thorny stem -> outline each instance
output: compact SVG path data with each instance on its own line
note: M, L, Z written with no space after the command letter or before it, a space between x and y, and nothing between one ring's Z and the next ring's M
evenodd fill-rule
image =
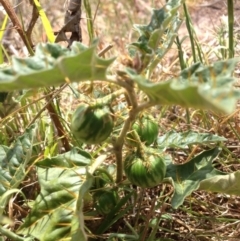
M127 85L125 87L129 100L131 104L128 118L125 121L122 129L118 137L114 140L113 141L113 147L116 159L117 168L116 183L120 183L122 181L123 173L123 165L122 150L124 142L124 139L133 122L136 118L137 114L144 109L149 107L153 105L153 103L149 102L144 103L140 105L138 105L137 101L137 97L134 88L133 83L129 80L124 82L122 81L118 80L118 84L122 82Z
M13 8L9 2L8 0L0 0L0 2L4 8L12 22L14 27L15 27L20 36L28 50L29 54L32 55L34 54L32 47L33 47L33 44L32 44L30 39L28 39L26 34L21 25L15 12Z
M112 78L112 76L107 76L107 79L105 81L109 83L111 83L117 85L126 89L129 89L129 84L123 81L116 80L115 78Z
M136 140L137 146L137 154L144 160L145 160L144 149L144 145L143 145L137 132L135 131L137 130L133 130L133 134L132 132L133 136L135 142Z

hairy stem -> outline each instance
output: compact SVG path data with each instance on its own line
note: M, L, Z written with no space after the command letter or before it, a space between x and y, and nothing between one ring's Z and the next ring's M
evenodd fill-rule
M136 118L139 112L146 108L148 108L153 105L153 103L147 102L140 105L137 102L137 96L135 91L134 88L133 82L129 79L124 79L124 81L120 80L118 80L119 86L120 84L124 83L126 91L129 101L130 105L129 107L130 109L128 118L125 121L122 129L119 135L113 142L113 147L116 159L117 168L116 183L118 183L122 181L123 173L123 160L122 151L124 143L124 139L128 131L131 127L132 124Z

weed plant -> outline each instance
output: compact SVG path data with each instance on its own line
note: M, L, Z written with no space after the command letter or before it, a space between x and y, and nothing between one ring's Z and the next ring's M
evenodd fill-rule
M200 9L207 7L205 2L181 1L167 1L172 2L181 2L180 15L184 22L172 44L153 69L149 68L151 61L143 69L139 57L146 56L140 46L140 54L130 55L128 46L139 41L139 33L132 28L134 24L147 25L152 15L152 8L159 9L165 5L165 1L144 1L140 0L122 1L109 0L103 1L91 1L83 0L81 25L84 46L96 46L90 60L86 57L86 66L79 65L79 70L86 69L94 79L85 79L74 82L71 78L62 80L55 85L43 81L44 86L18 88L21 81L17 82L15 89L7 91L2 83L1 71L14 65L14 61L9 56L13 53L27 60L29 54L23 45L15 45L12 39L21 42L16 32L12 28L10 41L4 42L9 26L6 13L1 21L2 27L0 60L2 64L0 72L0 234L0 241L21 240L82 240L103 240L120 241L127 240L152 241L175 240L196 241L225 240L232 241L240 239L239 227L240 221L239 205L240 201L238 188L240 163L239 158L239 106L232 107L239 97L238 88L239 66L231 63L233 56L239 63L239 36L235 29L239 29L237 14L238 1L228 0L223 4L218 1L214 1L213 8L221 7L221 11L227 13L222 24L211 29L212 37L205 42L195 25L194 19ZM151 146L164 153L167 166L166 180L153 188L141 188L129 182L120 166L126 154L136 149L130 145L121 143L132 125L131 115L135 102L140 103L133 114L135 120L142 114L152 116L159 126L158 140ZM80 103L108 102L110 97L115 123L111 138L98 145L87 145L78 140L71 131L71 119L74 111ZM196 92L196 98L188 98L190 92L187 85L186 94L179 97L169 86L165 88L166 95L160 87L172 78L184 82L184 73L190 74L192 65L201 64L198 70L210 71L211 78L223 84L223 89L230 87L225 82L235 76L233 96L225 95L225 90L216 89L217 98L210 100L206 98L207 108L203 108L205 99L194 102L200 95ZM64 1L59 1L58 5L45 1L40 1L53 30L59 29L64 16ZM38 22L33 33L35 43L46 41L48 29ZM105 82L96 70L98 66L95 62L98 54L103 59L101 68L110 76ZM23 25L27 25L26 9L27 3L20 2L21 11L17 14ZM219 76L209 70L208 66L212 66L217 61L224 61L219 64L222 69L227 68L225 76L216 66ZM163 33L156 49L160 49L170 36ZM126 81L133 80L138 89L116 81L122 78ZM63 54L60 58L67 64L75 65L69 56ZM146 79L155 84L159 92L144 82ZM80 58L82 45L76 45L78 49ZM20 76L23 66L15 71ZM116 57L110 68L110 58ZM45 47L42 52L52 55ZM119 90L123 86L128 86L126 91ZM97 37L99 43L91 45ZM122 156L119 162L118 147ZM129 95L129 90L133 90L133 96ZM155 99L154 105L148 100ZM41 79L39 74L34 81ZM210 16L198 16L205 19ZM140 30L140 36L145 36ZM101 196L103 192L108 196Z

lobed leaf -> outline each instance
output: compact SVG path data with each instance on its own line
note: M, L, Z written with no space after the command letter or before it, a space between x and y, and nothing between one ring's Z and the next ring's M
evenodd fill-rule
M226 141L227 139L223 137L217 136L219 135L214 135L210 133L198 133L190 130L182 133L179 133L173 130L169 131L169 132L162 136L157 139L158 148L162 149L169 148L186 148L190 145L197 144L210 144L210 143Z
M109 66L114 60L114 58L110 59L105 59L99 58L96 54L96 44L88 48L79 42L74 42L70 50L57 44L49 44L51 43L37 45L35 54L34 56L22 59L22 58L13 57L11 67L0 69L0 91L11 91L23 89L44 87L48 86L59 85L71 81L104 80L106 80L106 71Z
M84 166L89 165L91 164L91 160L92 158L90 154L84 151L77 148L73 148L71 151L61 154L57 155L53 157L47 157L42 160L37 162L36 165L36 166L48 168L46 167L54 167L71 168L75 166Z
M234 80L232 76L234 68L240 59L240 58L236 58L217 62L210 66L204 66L199 63L195 64L189 68L182 71L177 79L173 79L162 82L151 82L141 75L130 69L126 69L126 73L148 97L153 104L168 105L180 105L187 108L191 107L201 109L208 109L217 112L223 112L228 114L234 111L237 101L240 96L240 92L234 88L232 84Z
M217 146L216 148L206 151L204 151L197 156L192 159L188 162L180 165L174 164L168 160L167 165L167 169L166 178L171 181L174 188L174 194L172 198L172 204L173 208L178 208L183 202L186 197L190 195L193 191L198 190L203 190L205 191L222 193L232 195L240 195L239 185L238 184L240 181L240 171L232 173L225 173L218 170L213 167L212 163L218 156L221 151Z
M7 191L18 187L27 174L25 170L28 163L30 161L34 139L36 132L36 127L37 126L33 125L27 129L23 135L17 138L14 144L11 148L1 145L0 148L0 197Z
M134 56L140 53L143 68L146 68L152 71L171 47L176 36L177 36L177 32L181 24L181 21L178 16L178 10L184 1L182 0L170 0L160 9L153 9L152 16L149 25L141 25L135 24L134 27L136 31L140 34L140 36L137 42L134 42L129 45L129 51L130 55Z
M181 165L174 164L169 162L167 163L167 167L166 178L170 178L171 182L174 187L174 194L172 198L172 204L173 208L178 208L183 202L186 197L190 195L193 191L197 190L200 186L201 181L208 180L209 178L213 178L217 176L223 176L227 174L222 172L215 169L212 165L212 161L218 156L221 151L217 146L216 148L206 151L204 151L194 158L188 162Z
M62 169L62 167L44 168L38 168L39 183L41 187L41 192L36 199L33 207L20 229L18 233L26 235L30 234L42 241L59 240L70 240L71 236L77 232L82 241L87 241L83 228L79 229L79 221L82 226L83 215L82 210L82 199L88 189L90 188L92 181L91 177L86 176L86 167L82 167L74 166L76 167ZM76 205L79 198L80 205ZM81 196L77 196L80 192Z
M199 190L203 190L208 191L222 193L232 195L240 195L239 185L240 181L240 171L236 171L236 172L223 175L218 175L208 179L202 181L200 184Z

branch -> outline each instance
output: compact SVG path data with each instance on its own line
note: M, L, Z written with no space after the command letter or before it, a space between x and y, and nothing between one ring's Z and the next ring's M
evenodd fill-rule
M33 1L34 0L30 1L30 3L32 6L32 17L28 26L28 28L26 32L26 34L27 38L31 41L29 42L32 42L31 39L32 32L35 25L38 19L39 15L38 9L37 8Z
M27 38L26 34L21 25L15 12L13 7L11 5L8 0L0 0L0 2L4 8L12 22L15 29L16 29L24 43L27 48L30 55L32 55L34 54L33 49L32 50L33 45L30 39Z
M59 117L54 107L53 101L53 97L52 99L50 94L50 98L48 95L46 98L47 102L46 109L48 110L50 117L56 128L58 136L60 137L64 148L67 153L68 150L69 152L71 148L67 138L63 127L61 121L60 123ZM60 88L61 90L66 87L66 84ZM48 93L45 92L46 96Z

